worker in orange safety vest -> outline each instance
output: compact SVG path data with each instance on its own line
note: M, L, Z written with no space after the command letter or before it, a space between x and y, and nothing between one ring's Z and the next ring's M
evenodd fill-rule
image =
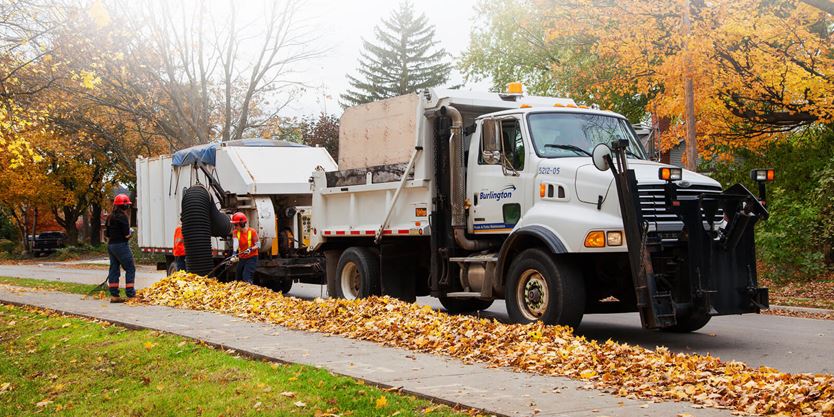
M176 228L174 234L173 254L175 261L177 271L186 270L186 259L185 261L186 254L183 235L182 232L182 226L181 221Z
M237 278L251 284L253 280L258 258L259 241L257 233L253 228L247 226L247 217L241 212L233 213L231 223L235 225L235 229L233 232L233 243L234 253L233 262L238 262L236 274Z

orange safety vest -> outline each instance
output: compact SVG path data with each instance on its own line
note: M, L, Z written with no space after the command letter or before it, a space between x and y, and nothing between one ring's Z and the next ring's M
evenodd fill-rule
M247 259L258 256L258 249L254 245L258 238L256 232L251 228L248 227L245 229L246 233L246 239L241 239L242 235L240 230L235 230L235 234L234 236L238 241L238 253L242 254L245 251L251 247L253 248L248 255L240 256L241 259Z
M182 233L182 229L180 225L175 230L174 236L174 240L173 255L177 257L184 256L186 255L183 236Z

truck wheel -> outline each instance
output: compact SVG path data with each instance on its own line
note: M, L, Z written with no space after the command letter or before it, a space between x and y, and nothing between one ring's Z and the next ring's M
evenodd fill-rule
M441 304L449 314L455 314L468 313L487 309L493 304L493 300L486 300L471 298L456 298L440 297L439 300Z
M335 298L353 299L368 297L374 295L380 295L380 287L379 260L376 252L369 248L361 247L351 247L343 252L339 260L336 272L333 277L337 281L332 283L328 287L333 289L331 296Z
M291 289L294 282L290 279L269 278L263 279L263 278L259 280L258 284L271 290L275 292L280 292L286 295Z
M286 295L291 289L293 285L293 281L289 279L285 279L287 280L282 280L278 286L279 291L283 294Z
M173 273L177 271L177 268L176 261L173 261L169 263L167 270L167 276L169 276L173 275Z
M568 262L562 261L556 262L552 255L540 249L524 250L514 259L509 268L505 294L508 313L511 320L518 323L528 323L540 320L546 324L566 325L576 328L582 320L585 304L585 289L580 271Z
M695 331L700 329L706 325L710 321L711 317L708 312L701 309L696 310L691 310L685 314L677 314L676 317L677 324L660 330L665 332L678 333L686 333Z

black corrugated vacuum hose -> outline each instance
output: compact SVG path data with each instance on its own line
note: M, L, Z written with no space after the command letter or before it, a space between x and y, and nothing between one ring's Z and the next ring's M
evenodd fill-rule
M208 275L215 265L212 256L212 249L211 236L226 237L231 231L231 225L228 217L219 211L214 204L209 193L203 186L196 185L187 189L183 195L181 210L182 230L186 253L186 271L201 275Z

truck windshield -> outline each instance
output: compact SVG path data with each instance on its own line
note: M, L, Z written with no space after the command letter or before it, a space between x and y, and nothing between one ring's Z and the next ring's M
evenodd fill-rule
M532 142L538 156L545 158L555 158L577 156L589 156L596 145L601 144L609 145L613 141L627 138L630 144L627 150L627 155L633 158L645 159L645 154L627 122L620 118L595 114L571 113L531 113L528 117L528 121Z

